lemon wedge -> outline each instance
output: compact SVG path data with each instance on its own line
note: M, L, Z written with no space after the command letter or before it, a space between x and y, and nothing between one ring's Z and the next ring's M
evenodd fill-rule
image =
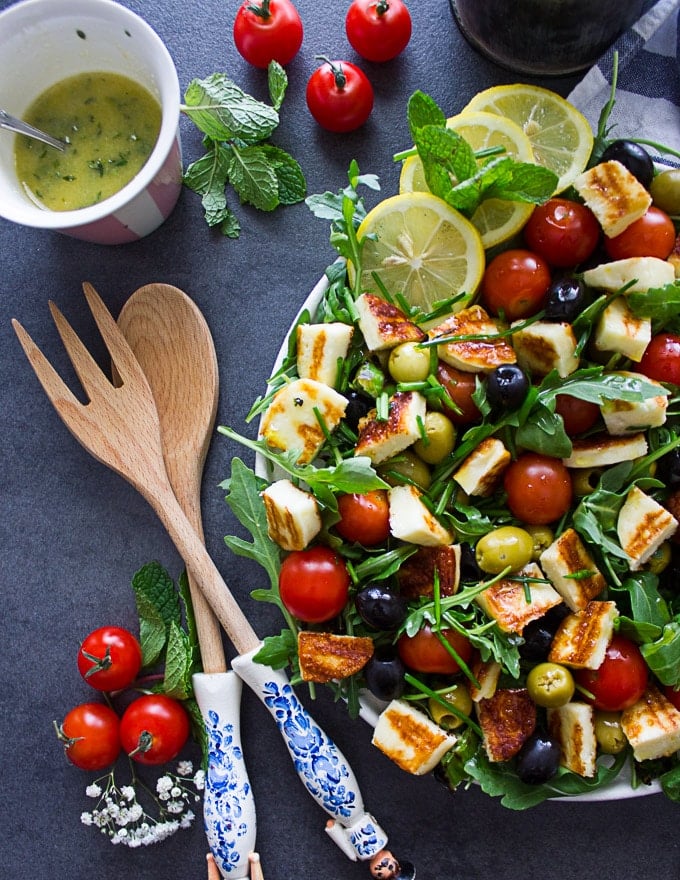
M530 140L518 125L510 120L493 113L479 111L462 113L447 119L446 125L464 138L475 152L488 148L501 147L506 155L523 162L534 162L534 157ZM508 240L524 226L533 210L533 204L497 199L486 199L472 215L471 221L480 233L484 248L488 249ZM428 191L422 163L418 156L411 156L403 163L399 184L400 192Z
M391 297L402 295L409 304L427 312L431 311L436 303L459 294L466 294L455 306L456 311L467 304L479 285L485 268L484 248L479 234L471 222L442 200L428 192L399 193L384 200L370 210L358 228L357 235L362 245L362 263L359 284L361 291L382 295L383 291L373 278L374 272ZM356 268L349 262L348 271L350 282L354 285L356 278Z
M492 87L475 95L462 112L482 111L494 113L515 122L526 134L532 146L535 161L555 172L559 178L555 193L563 192L585 168L593 148L593 132L587 119L571 104L553 91L541 87L524 84L511 84Z

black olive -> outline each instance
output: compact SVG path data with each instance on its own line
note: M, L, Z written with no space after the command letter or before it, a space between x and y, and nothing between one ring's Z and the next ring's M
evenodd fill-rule
M486 393L489 404L495 409L508 409L513 410L519 408L524 401L529 390L530 384L528 378L521 368L514 364L504 364L495 368L488 376L486 384Z
M614 160L618 161L628 169L639 181L645 188L649 188L654 175L654 165L650 156L642 146L632 141L626 140L617 140L608 146L602 155L601 162Z
M363 669L364 680L369 691L378 699L388 701L399 698L403 693L405 685L405 666L397 654L391 654L375 653Z
M520 780L526 784L535 785L543 784L553 778L559 769L561 750L558 742L545 733L538 731L526 740L517 757L516 771Z
M344 418L347 425L352 431L357 432L360 419L364 418L375 404L373 400L366 396L354 390L350 390L344 394L348 401Z
M462 581L480 581L484 579L484 575L478 565L476 558L475 550L469 543L462 543L460 549L461 549L460 566L460 577Z
M561 622L570 611L565 604L560 603L541 617L527 624L522 633L525 642L518 647L520 656L527 661L539 662L547 660L553 638Z
M656 476L664 483L667 488L677 488L680 484L680 449L676 447L658 460Z
M355 598L355 607L362 618L369 626L379 630L394 630L403 622L408 612L408 605L404 597L378 584L371 584L359 591Z
M563 277L554 280L548 288L545 310L545 318L549 320L562 321L572 323L584 308L586 297L586 288L581 280L571 277Z

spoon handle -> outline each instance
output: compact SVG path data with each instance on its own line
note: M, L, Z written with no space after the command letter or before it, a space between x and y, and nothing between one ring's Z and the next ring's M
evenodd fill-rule
M63 152L66 147L65 143L34 127L20 119L0 109L0 128L15 132L38 140Z

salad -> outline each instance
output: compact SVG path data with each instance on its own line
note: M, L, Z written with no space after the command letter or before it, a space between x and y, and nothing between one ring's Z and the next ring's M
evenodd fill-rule
M227 426L218 430L258 453L255 471L236 458L224 486L230 507L253 538L226 537L231 549L260 562L271 585L252 594L281 608L286 625L279 635L268 637L255 660L276 667L290 666L292 682L324 683L345 701L352 717L375 706L375 745L411 774L434 772L452 789L474 781L509 808L522 809L552 797L590 795L624 777L629 793L648 785L680 801L680 293L677 227L680 204L678 170L658 168L638 142L607 139L605 113L588 157L554 196L558 174L492 150L475 155L464 180L460 163L472 149L457 132L441 134L447 123L433 101L417 92L409 107L409 122L430 192L425 199L467 201L461 227L469 250L469 226L485 197L533 206L519 229L485 252L476 289L465 287L424 307L388 258L367 273L376 250L392 233L388 222L375 234L358 187L378 188L378 182L351 163L347 188L307 199L313 212L331 223L331 241L339 255L293 325L266 392L253 406L248 420L259 420L259 438L252 441ZM391 214L417 202L402 196L388 205Z

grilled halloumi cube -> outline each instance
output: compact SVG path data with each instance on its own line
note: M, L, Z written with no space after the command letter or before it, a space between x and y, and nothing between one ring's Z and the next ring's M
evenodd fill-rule
M430 511L421 499L421 492L415 487L410 485L392 487L388 490L389 506L389 521L390 531L393 537L413 544L425 546L442 546L452 544L454 537L452 533L444 527Z
M626 292L645 292L650 289L663 287L674 282L674 269L668 261L655 257L631 257L602 264L585 271L583 277L584 281L589 287L598 288L610 291L617 291L626 286Z
M562 460L567 468L593 468L604 467L624 461L634 460L647 454L648 450L647 441L643 432L639 432L631 435L614 437L606 433L594 435L585 439L572 441L572 454Z
M614 623L619 614L615 602L592 600L583 609L570 614L562 620L553 639L548 660L574 668L596 669L602 664L608 646L613 634Z
M476 683L470 682L469 686L469 690L472 701L476 703L493 696L497 688L502 670L502 666L498 661L492 660L483 661L478 656L473 663L472 670Z
M422 342L426 337L425 333L414 323L408 319L404 313L393 304L373 294L363 293L355 302L358 315L358 324L369 350L375 352L389 349L406 342Z
M362 669L374 654L374 643L372 638L303 630L298 633L298 655L301 675L303 680L324 683L349 677Z
M606 588L606 581L578 534L573 528L568 528L540 555L539 562L541 567L557 592L572 611L583 610L590 600L596 598Z
M603 311L596 325L594 335L594 346L599 351L620 353L636 362L640 361L651 338L651 317L636 317L623 297L619 296L612 300Z
M516 689L497 689L490 698L480 700L476 705L477 717L483 733L483 745L490 762L505 762L514 757L534 731L536 726L536 706L525 687Z
M573 182L573 186L596 217L607 237L615 237L646 212L652 201L651 196L633 174L620 162L613 160L600 163L579 175Z
M619 371L620 375L636 378L659 388L659 395L638 401L606 400L599 407L609 435L620 436L663 425L666 420L668 401L668 393L662 384L641 374L628 371Z
M435 575L437 579L440 597L452 596L458 589L460 581L461 544L449 544L444 546L430 547L422 546L411 556L403 561L397 573L397 578L400 594L409 599L414 599L420 596L434 597Z
M564 706L546 711L549 734L559 743L561 754L561 765L581 776L589 778L594 777L597 771L596 764L597 743L595 732L593 708L585 702L569 702Z
M390 398L387 420L379 420L374 412L359 422L359 435L355 451L355 455L364 455L370 458L374 465L393 457L420 439L426 412L426 399L417 392L397 392Z
M269 485L262 493L265 509L269 537L283 549L289 551L303 550L321 530L322 524L317 501L313 494L296 487L289 479L281 479Z
M552 585L545 581L543 573L536 563L531 563L515 573L514 577L510 575L497 581L476 596L475 600L488 616L496 620L499 628L505 632L512 632L521 634L525 626L533 620L540 618L551 608L562 603L562 598Z
M431 339L455 337L462 337L437 345L438 354L441 360L450 365L465 372L477 372L490 371L503 364L515 364L516 356L512 347L499 333L499 326L481 306L473 305L450 316L444 322L429 330L428 335ZM496 337L496 338L473 339L466 338L471 336Z
M678 528L678 522L668 510L636 486L632 486L617 518L617 534L622 548L631 559L630 566L631 570L637 570L643 566L665 540L670 538Z
M637 761L653 760L672 755L680 749L680 712L673 705L655 686L650 684L638 702L622 712L621 719L622 729L633 749L634 756Z
M500 479L511 461L511 454L505 447L501 440L491 437L483 440L464 460L452 476L454 480L469 496L488 496L492 494Z
M338 379L339 364L347 355L353 332L353 326L339 322L318 324L299 324L296 331L297 359L297 370L299 377L312 379L334 387Z
M331 433L343 418L348 402L346 398L327 385L310 379L297 379L283 386L275 395L261 422L261 434L270 446L283 451L300 450L299 463L309 463L315 458L326 438L326 434L319 420L319 416L323 421L325 428Z
M414 775L423 775L434 769L446 752L456 744L458 738L446 732L408 702L401 700L393 700L380 715L373 734L372 743L402 769Z
M512 343L519 366L526 371L537 376L544 376L555 369L560 377L565 378L578 368L579 359L576 353L577 343L571 324L564 322L538 321L512 333ZM518 321L510 325L514 327L519 326L522 322Z

